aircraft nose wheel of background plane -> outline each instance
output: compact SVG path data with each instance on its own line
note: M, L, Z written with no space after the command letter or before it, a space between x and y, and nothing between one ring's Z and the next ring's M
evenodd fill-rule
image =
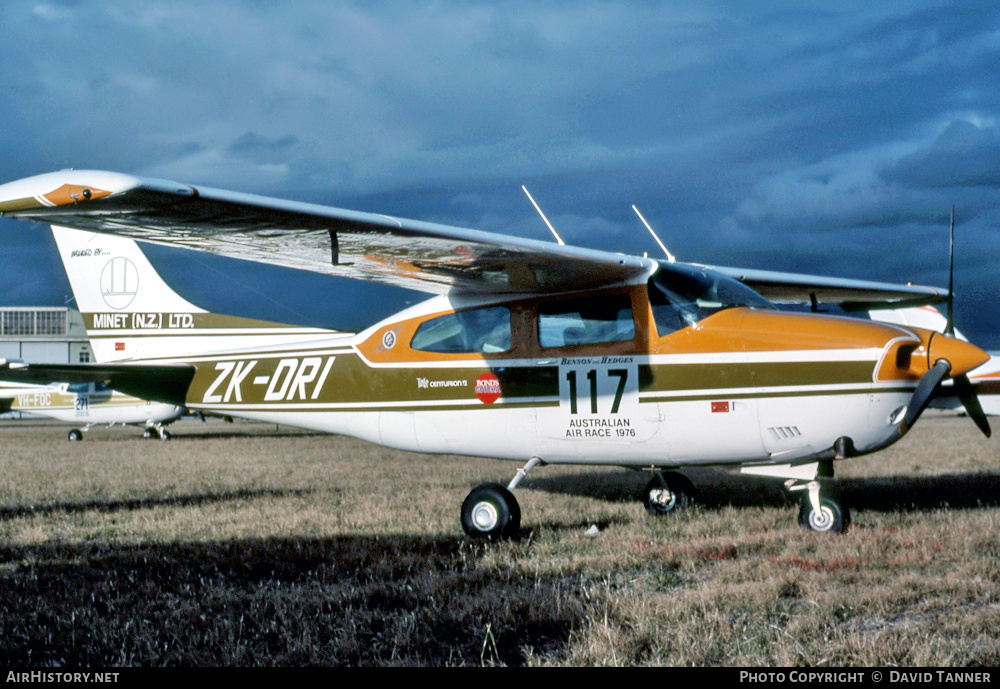
M82 432L78 429L71 429L68 434L68 440L72 442L81 441L83 437Z
M464 531L470 538L487 538L493 540L513 537L518 533L520 526L520 508L511 491L499 484L490 483L478 486L471 491L463 503L461 513L461 520Z
M664 473L656 471L654 476L646 485L643 491L642 497L645 508L650 514L658 516L673 514L689 507L694 500L695 492L694 487L688 479L680 474L670 472Z

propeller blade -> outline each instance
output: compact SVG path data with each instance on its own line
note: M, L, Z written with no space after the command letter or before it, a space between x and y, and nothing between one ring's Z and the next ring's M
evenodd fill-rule
M922 377L909 403L900 431L904 433L913 426L930 402L941 383L951 370L951 364L945 359L939 359Z
M967 376L963 374L954 379L955 391L970 417L987 438L991 437L991 430L990 425L977 396L975 388Z
M969 415L988 439L991 435L990 425L976 394L976 390L966 374L962 373L953 379L954 390ZM904 422L904 428L908 429L918 418L933 396L934 391L944 376L939 377L929 394L922 390L925 381L939 364L948 362L941 358L922 378L908 408ZM944 335L954 337L955 333L953 308L954 302L954 245L955 209L954 204L951 208L950 227L949 277L946 325L943 331Z

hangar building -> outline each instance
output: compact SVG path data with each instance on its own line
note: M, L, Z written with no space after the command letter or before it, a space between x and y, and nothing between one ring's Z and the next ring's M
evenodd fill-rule
M78 311L65 307L0 307L0 358L16 358L31 363L86 363L93 360L82 317Z

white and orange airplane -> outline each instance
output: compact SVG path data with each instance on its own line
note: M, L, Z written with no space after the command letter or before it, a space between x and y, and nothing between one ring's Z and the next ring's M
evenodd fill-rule
M747 473L786 479L786 487L801 494L800 523L813 530L840 532L851 522L849 510L830 489L833 461L880 450L902 439L947 380L960 389L968 412L988 434L989 427L966 375L990 357L968 342L923 328L777 310L760 292L876 308L942 302L948 295L928 288L745 271L732 277L704 267L106 172L66 170L0 185L0 214L51 225L98 363L8 368L0 377L16 380L100 380L123 392L188 408L354 436L397 449L509 459L522 464L508 485L484 484L471 489L461 508L461 524L470 537L509 537L519 532L521 514L513 491L528 472L539 464L613 465L652 472L642 499L652 514L672 513L690 503L694 488L678 469L710 465L738 466ZM310 331L209 313L175 292L156 272L135 239L287 266L425 293L420 302L391 315L335 281L323 299L349 299L367 323Z
M114 390L102 381L84 381L72 383L53 383L46 385L28 385L14 386L0 383L0 412L15 411L28 413L53 419L73 425L67 434L70 441L82 441L84 432L95 426L120 426L133 425L142 427L146 438L171 439L166 426L187 413L183 407L175 404L138 399ZM7 362L15 369L24 362Z

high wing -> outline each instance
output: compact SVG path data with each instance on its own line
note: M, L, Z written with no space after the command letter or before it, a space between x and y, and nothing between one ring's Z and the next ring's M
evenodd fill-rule
M81 229L129 236L141 240L208 251L212 253L334 275L375 280L432 293L531 293L579 290L644 279L657 267L652 259L567 246L411 220L100 171L64 170L0 185L0 215Z
M643 280L656 270L657 261L648 258L556 244L469 229L234 192L103 171L61 170L0 185L0 215L81 229L123 235L152 242L207 251L221 255L340 276L373 280L436 294L484 293L499 294L536 293L584 290ZM835 304L847 311L905 307L946 302L947 290L740 268L712 267L717 271L740 280L775 303Z
M138 398L181 406L185 404L186 393L196 369L187 364L148 365L142 364L29 364L19 360L0 359L0 377L4 381L45 385L55 382L82 383L87 382L104 382L111 388Z
M859 312L877 309L896 309L943 303L948 300L948 291L944 289L911 285L905 285L781 272L728 267L708 266L717 271L742 282L776 304L789 304L836 305L848 312Z

